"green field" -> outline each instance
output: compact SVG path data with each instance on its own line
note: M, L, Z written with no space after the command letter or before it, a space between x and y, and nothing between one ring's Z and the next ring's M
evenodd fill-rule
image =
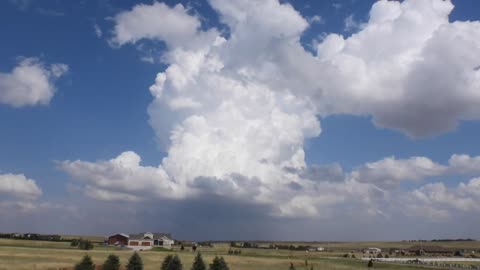
M366 247L378 247L382 248L397 247L401 248L411 246L413 243L397 242L359 242L357 243L328 243L328 247L333 252L314 252L262 249L242 249L242 255L228 255L229 244L225 243L216 243L213 248L201 247L197 250L203 253L205 261L210 262L216 254L224 257L232 270L274 270L287 269L292 261L298 270L305 269L305 259L315 269L367 269L366 263L356 259L348 259L340 257L348 250L357 250ZM96 264L101 264L109 254L115 254L119 256L123 266L133 252L128 250L124 250L96 245L94 250L84 251L72 248L68 242L55 242L0 239L0 270L7 269L32 270L60 269L71 267L85 254L89 254ZM152 251L145 251L139 252L145 264L145 270L159 269L162 259L170 253L175 253L179 255L186 270L190 268L195 254L187 249L181 252L177 246L172 252ZM396 269L400 270L431 269L419 266L387 264L383 263L375 263L375 269ZM439 245L458 248L476 249L480 248L479 242L449 242L447 243L433 243ZM295 243L293 244L327 246L327 243Z

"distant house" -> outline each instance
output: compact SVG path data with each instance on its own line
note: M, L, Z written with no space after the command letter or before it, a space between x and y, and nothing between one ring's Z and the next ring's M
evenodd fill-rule
M376 254L381 253L382 250L379 248L371 247L366 249L362 252L369 254Z
M174 240L172 240L171 234L165 233L155 233L145 232L147 233L133 234L117 234L113 235L108 238L108 245L116 245L125 246L132 249L139 250L147 250L156 247L171 248L174 243Z
M405 250L407 251L414 254L418 255L431 254L449 254L453 253L453 250L451 249L439 246L418 245L415 245Z
M316 252L325 251L325 248L321 247L309 247L307 250L307 251L312 252Z

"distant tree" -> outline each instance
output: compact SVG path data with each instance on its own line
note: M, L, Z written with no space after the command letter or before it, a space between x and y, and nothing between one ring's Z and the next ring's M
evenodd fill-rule
M163 261L160 269L163 270L167 270L169 265L173 258L173 255L168 255Z
M182 250L180 251L184 251L185 248L183 244L182 244L180 249Z
M351 258L356 258L356 256L357 255L353 254L352 253Z
M90 256L88 255L84 255L84 256L80 262L81 263L76 264L74 269L77 270L95 270L95 265L94 265L92 260Z
M111 254L110 254L107 259L104 263L102 267L102 270L119 270L120 268L120 266L119 257L115 255Z
M370 259L367 265L368 268L372 268L373 266L373 261L371 260Z
M78 248L84 250L90 250L94 248L94 246L92 242L88 240L84 240L80 239L79 241L78 239Z
M219 257L217 255L213 260L212 264L210 264L209 270L229 270L229 268L223 257Z
M347 253L346 253L342 256L345 258L349 258L349 254Z
M126 267L126 270L143 270L143 262L141 258L136 251L130 258Z
M290 270L296 270L295 265L294 267L293 263L291 263L289 269Z
M237 246L236 243L237 242L231 241L230 243L230 247L236 247Z
M197 246L195 245L192 246L192 251L195 252L197 248Z
M207 268L205 263L200 253L197 253L196 258L195 256L194 262L192 266L191 270L206 270Z
M387 254L383 257L387 258L391 257Z
M383 258L383 257L382 253L378 253L377 258Z
M70 246L75 247L77 247L79 244L79 240L77 239L72 239L70 245Z

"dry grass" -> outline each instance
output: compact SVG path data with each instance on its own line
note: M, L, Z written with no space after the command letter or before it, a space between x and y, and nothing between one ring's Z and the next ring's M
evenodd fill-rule
M8 269L29 270L33 269L40 270L56 270L66 267L71 267L80 260L84 254L89 254L97 265L101 265L110 253L119 255L122 266L126 264L133 251L126 250L113 250L97 245L93 251L82 251L70 247L69 243L20 240L10 240L0 239L0 270ZM213 248L200 248L205 260L210 263L215 255L224 256L232 270L275 270L288 269L290 262L294 263L298 270L306 270L305 263L306 258L313 269L328 269L343 270L366 269L366 263L359 260L338 258L342 252L311 252L278 250L242 249L242 255L228 255L227 252L229 248L228 244L218 244ZM144 262L145 270L159 269L161 262L168 254L175 253L179 255L186 270L190 269L194 256L193 252L175 250L171 252L144 251L139 252ZM337 248L354 249L372 246L385 247L403 247L399 244L371 242L372 243L339 243L335 244ZM410 270L419 269L419 267L403 265L377 264L374 269ZM455 247L464 246L464 243L458 243ZM330 244L331 249L334 244Z

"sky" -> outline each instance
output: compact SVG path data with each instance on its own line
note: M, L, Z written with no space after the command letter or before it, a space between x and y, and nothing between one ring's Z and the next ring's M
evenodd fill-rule
M176 239L207 240L239 239L337 241L461 238L480 238L480 59L480 3L475 0L406 0L402 1L346 0L311 1L303 0L265 0L113 1L9 0L0 2L0 180L0 231L101 235L150 231L172 233Z

